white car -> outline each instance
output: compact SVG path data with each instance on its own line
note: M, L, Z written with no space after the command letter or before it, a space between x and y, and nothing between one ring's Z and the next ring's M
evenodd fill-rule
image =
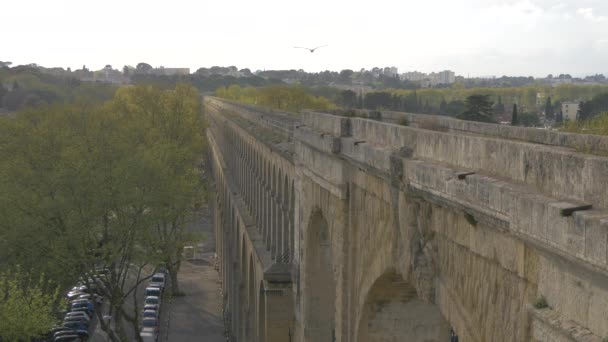
M143 342L156 342L158 337L158 335L153 331L148 331L151 329L145 328L144 327L140 333L141 339L142 337Z
M149 286L154 287L159 287L163 290L166 284L166 279L164 274L162 273L155 273L151 278Z

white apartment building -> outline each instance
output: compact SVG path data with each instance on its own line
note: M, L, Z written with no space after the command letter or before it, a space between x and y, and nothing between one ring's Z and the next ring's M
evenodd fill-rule
M563 102L562 105L562 110L563 120L566 121L576 121L579 109L580 104L581 103L572 101L573 102Z
M401 80L417 81L422 83L423 87L434 86L440 84L453 84L455 81L455 73L449 70L445 70L440 72L434 72L430 74L414 71L401 74Z

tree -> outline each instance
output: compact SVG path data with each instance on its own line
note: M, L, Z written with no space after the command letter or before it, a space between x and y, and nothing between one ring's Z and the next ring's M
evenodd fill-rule
M352 80L352 77L354 73L352 70L348 69L343 69L345 70L341 70L339 74L340 81L345 84L351 84Z
M0 274L0 316L2 320L0 327L0 340L9 341L27 341L44 335L57 321L53 309L57 303L65 304L60 299L59 287L53 286L42 276L36 281L17 269Z
M500 115L504 114L505 110L505 107L503 103L502 102L502 98L499 94L498 99L498 101L496 105L495 106L495 113L498 115Z
M3 105L3 98L8 92L0 82L0 109Z
M142 62L137 64L135 69L135 73L140 74L149 74L153 69L154 68L150 65Z
M3 67L9 68L12 63L13 62L5 61L6 62L0 61L0 68L5 68Z
M594 96L591 100L581 103L579 110L579 118L582 120L586 120L596 116L604 112L608 111L608 92L604 92L606 93L601 93Z
M545 107L545 115L546 119L552 120L556 117L555 116L554 108L551 101L551 97L549 96L547 99Z
M345 91L341 91L338 95L338 104L346 108L354 108L357 104L357 95L354 91L350 90L343 90Z
M111 101L96 106L63 105L23 111L14 119L0 119L0 213L0 261L0 271L9 264L19 264L36 274L45 274L63 287L74 283L78 276L101 265L109 267L111 272L104 281L105 294L114 324L101 320L101 311L96 311L103 331L117 331L109 334L112 341L130 340L123 326L124 319L133 325L133 331L139 331L137 285L146 279L146 270L165 264L170 270L172 278L177 275L184 238L183 226L192 213L192 208L202 201L201 168L204 142L198 91L190 86L180 85L171 91L149 86L126 87L119 89ZM130 296L134 302L134 312L128 313L123 306Z
M533 113L522 113L517 116L518 123L519 125L527 127L536 127L540 125L540 120L537 114Z
M512 114L511 125L513 126L517 126L519 123L518 117L518 113L517 104L513 104L513 109Z
M589 134L604 135L608 135L608 112L605 112L591 119L584 121L570 121L566 123L563 130L568 132Z
M476 94L474 95L468 96L465 102L465 111L456 117L460 119L464 120L494 123L497 121L492 117L493 109L493 103L489 99L490 95L482 95Z

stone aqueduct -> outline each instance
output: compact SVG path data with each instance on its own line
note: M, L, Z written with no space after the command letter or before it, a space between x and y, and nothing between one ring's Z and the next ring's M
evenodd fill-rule
M289 115L208 97L204 100L215 189L214 220L226 322L234 342L450 341L451 328L461 341L602 341L608 334L608 144L607 138L467 122L439 117L390 112L358 112L352 117L310 112ZM544 297L549 307L532 305Z

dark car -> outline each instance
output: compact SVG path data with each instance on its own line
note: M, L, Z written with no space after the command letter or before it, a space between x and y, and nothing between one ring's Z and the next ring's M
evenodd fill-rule
M73 316L71 317L67 316L69 317L65 317L63 322L65 323L69 323L74 322L80 323L87 326L88 328L89 324L89 320L87 318L83 317L79 316L81 317Z
M75 335L85 340L88 339L89 335L88 331L84 330L73 330L69 329L71 330L57 332L53 335L53 339L55 339L62 336L71 336Z
M92 317L88 315L85 311L70 311L65 314L64 317L85 317L89 319L89 321Z
M160 332L159 331L159 323L158 319L154 318L145 318L142 320L143 330L141 331L148 331L152 330L156 333Z
M51 329L49 333L52 337L55 333L63 331L71 331L72 329L62 326L56 326Z
M71 311L74 311L74 309L83 308L87 309L88 312L89 310L89 313L92 313L94 309L93 304L90 302L76 302L78 303L73 303L71 306Z
M77 322L66 322L62 324L64 325L62 326L75 330L88 330L88 326L84 324Z
M92 318L93 316L93 311L88 309L88 307L84 306L86 307L80 307L72 308L70 312L82 312L86 314L89 318Z

